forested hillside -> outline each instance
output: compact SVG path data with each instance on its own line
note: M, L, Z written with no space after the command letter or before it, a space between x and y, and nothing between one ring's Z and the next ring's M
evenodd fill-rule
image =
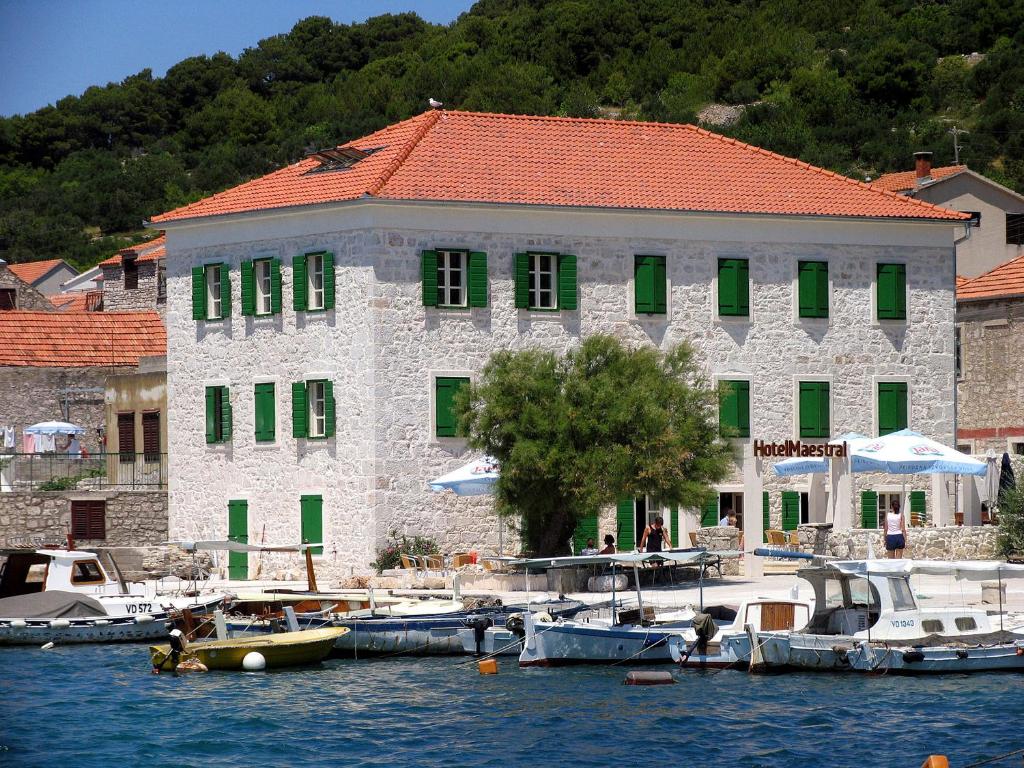
M410 14L377 17L356 25L340 25L318 16L300 21L291 31L259 42L236 58L223 54L185 59L158 79L146 70L119 83L95 87L29 115L0 119L0 258L21 261L62 256L83 267L123 244L144 218L262 174L318 148L348 140L424 110L429 96L453 108L538 114L603 115L692 123L707 104L746 105L736 123L714 129L806 161L860 177L908 167L913 150L932 149L937 165L953 162L952 127L963 128L961 161L1011 187L1024 192L1024 0L482 0L449 27L431 25Z

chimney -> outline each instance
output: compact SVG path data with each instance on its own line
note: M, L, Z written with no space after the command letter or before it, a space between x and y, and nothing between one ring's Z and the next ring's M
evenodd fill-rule
M916 182L918 184L924 183L928 180L930 180L932 163L932 152L924 151L914 153Z

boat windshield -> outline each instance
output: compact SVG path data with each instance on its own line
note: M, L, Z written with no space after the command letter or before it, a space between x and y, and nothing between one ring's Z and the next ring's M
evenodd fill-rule
M838 608L844 605L843 583L840 579L830 578L825 580L825 609Z
M862 605L867 606L879 602L872 599L874 590L873 590L869 581L863 578L849 579L850 600L853 605Z
M914 610L917 608L911 587L908 579L898 578L889 578L890 593L893 603L893 610L898 611Z

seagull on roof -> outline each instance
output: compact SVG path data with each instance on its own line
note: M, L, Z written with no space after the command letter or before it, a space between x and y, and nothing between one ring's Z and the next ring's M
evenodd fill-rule
M434 109L438 109L442 107L443 103L433 98L429 98L428 101L429 106Z

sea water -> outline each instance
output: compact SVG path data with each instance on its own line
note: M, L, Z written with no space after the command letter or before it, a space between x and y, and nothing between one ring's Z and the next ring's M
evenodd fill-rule
M315 667L269 672L150 675L146 647L137 645L93 645L42 650L25 648L0 649L0 766L181 768L185 766L416 766L658 765L886 767L918 768L929 753L947 754L955 767L1024 747L1019 718L1024 709L1024 678L1010 673L924 678L822 674L753 675L735 671L674 671L676 685L643 687L623 686L628 665L519 670L515 658L502 658L497 676L479 676L475 660L464 658L399 658L369 661L331 660Z

